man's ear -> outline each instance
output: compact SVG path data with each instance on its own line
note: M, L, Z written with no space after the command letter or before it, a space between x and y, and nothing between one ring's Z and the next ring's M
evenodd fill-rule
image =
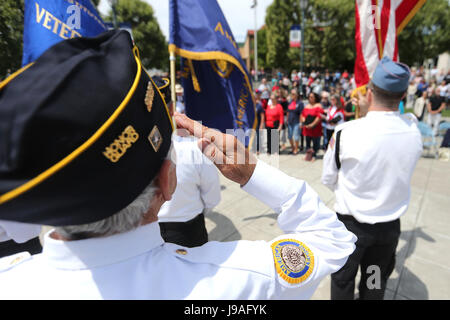
M177 181L176 176L176 167L171 160L164 160L159 172L156 183L158 189L157 193L161 195L165 201L171 200L173 194L176 188Z

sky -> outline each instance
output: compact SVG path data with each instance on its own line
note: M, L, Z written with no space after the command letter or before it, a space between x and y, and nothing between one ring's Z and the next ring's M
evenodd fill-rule
M218 2L235 38L236 42L244 42L248 30L253 30L255 25L255 10L250 8L254 0L218 0ZM169 27L169 0L143 0L151 5L154 10L156 18L165 37L168 41ZM257 26L258 30L264 24L266 9L274 0L257 0L258 4L257 9ZM105 14L109 11L110 7L108 0L101 0L99 7L99 11L103 14Z

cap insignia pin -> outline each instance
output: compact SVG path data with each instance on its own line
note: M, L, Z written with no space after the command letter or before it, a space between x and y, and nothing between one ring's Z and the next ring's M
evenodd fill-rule
M158 151L162 143L163 139L159 130L157 126L155 125L152 130L148 137L149 142L150 142L155 152L159 152Z
M147 107L148 112L151 112L153 103L154 93L154 92L153 86L150 80L148 83L145 99L145 103Z

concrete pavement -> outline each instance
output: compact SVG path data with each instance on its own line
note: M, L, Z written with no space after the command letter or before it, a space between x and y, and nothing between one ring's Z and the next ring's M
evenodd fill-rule
M389 280L385 296L385 300L450 299L450 163L427 157L424 151L424 156L419 160L412 179L412 194L409 209L401 218L401 228L402 232L397 250L397 261L395 269ZM210 240L225 241L242 240L270 240L282 233L276 222L277 215L270 208L246 193L236 184L221 176L222 199L218 206L205 217ZM303 160L303 154L296 155L283 154L279 155L279 169L292 176L307 181L316 191L329 208L333 209L334 195L328 188L321 184L322 160L319 159L311 163ZM311 299L315 300L330 300L330 277L328 276L320 285ZM261 155L259 159L270 161L266 155ZM358 274L356 285L358 285Z

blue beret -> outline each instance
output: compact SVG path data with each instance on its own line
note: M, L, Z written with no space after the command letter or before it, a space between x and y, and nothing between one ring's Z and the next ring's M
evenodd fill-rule
M378 64L374 73L372 77L372 83L379 88L387 91L392 92L398 93L406 91L408 87L410 76L410 70L408 66L404 64L392 61L389 57L385 56Z

